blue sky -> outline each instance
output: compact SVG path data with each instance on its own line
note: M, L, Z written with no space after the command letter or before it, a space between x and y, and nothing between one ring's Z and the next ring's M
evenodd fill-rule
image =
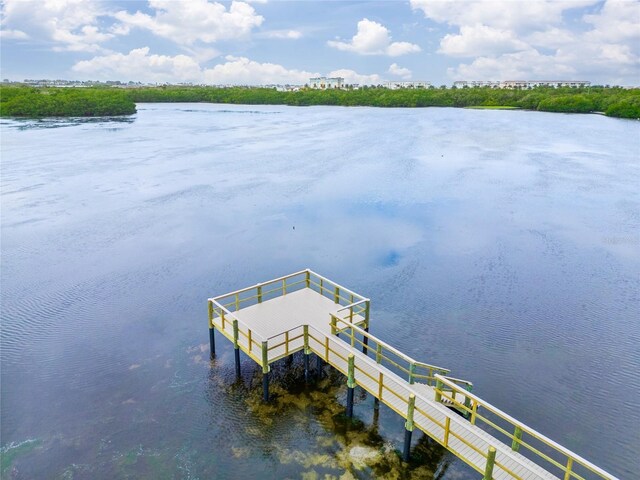
M275 0L220 2L201 0L167 1L31 0L3 0L1 27L1 77L10 79L47 78L236 84L305 83L311 75L344 76L348 82L366 84L392 80L423 80L436 85L450 84L455 80L589 80L598 84L640 85L640 0L533 0L527 1L507 0L281 1Z

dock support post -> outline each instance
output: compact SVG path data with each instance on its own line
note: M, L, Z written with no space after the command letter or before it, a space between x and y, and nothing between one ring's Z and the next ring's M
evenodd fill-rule
M309 340L308 325L303 325L304 355L304 373L305 383L309 383L309 356L311 352L309 348Z
M492 446L490 446L488 452L484 475L483 480L492 480L492 475L495 461L496 449Z
M318 380L322 378L322 375L324 363L323 359L318 355L316 355L317 362L316 363L316 375Z
M369 324L370 310L370 302L368 299L365 303L365 326L364 330L368 335L369 330L370 322ZM368 337L366 334L363 339L363 347L362 351L366 356L368 353L368 348L367 350L368 342Z
M241 377L240 360L240 352L239 348L235 348L234 350L235 356L235 363L236 377L239 378Z
M209 329L210 351L210 358L213 359L215 358L215 338L214 333L215 331L213 323L214 310L213 309L213 303L210 301L208 301L208 311Z
M414 428L414 424L413 420L415 404L415 394L410 394L409 398L407 414L407 419L405 423L405 436L404 440L403 461L408 462L410 458L410 452L412 433Z
M269 372L270 368L268 362L268 346L265 340L262 344L262 359L263 381L263 400L265 403L269 401Z
M354 376L355 370L355 358L353 354L349 354L348 359L348 374L347 385L348 389L347 394L347 405L346 414L348 418L353 418L353 410L354 392L356 384Z
M234 345L235 363L236 377L239 378L241 377L240 362L240 353L238 341L238 337L239 333L238 328L238 320L234 318L233 323Z
M212 328L209 328L210 351L210 359L214 359L216 355L215 348L215 338L214 331L215 333L215 328L211 327Z
M374 409L375 411L379 411L380 406L380 402L378 398L374 397Z
M369 330L368 323L364 329L364 330L366 333L363 337L363 342L362 353L366 355L368 354L368 339L369 341L368 334Z

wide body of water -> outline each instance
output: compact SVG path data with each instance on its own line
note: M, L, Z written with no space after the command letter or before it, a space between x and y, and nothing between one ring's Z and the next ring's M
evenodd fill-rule
M317 478L325 475L390 478L398 474L392 456L375 468L356 468L349 458L350 448L361 443L386 452L402 446L403 421L385 407L375 419L370 398L358 394L355 414L363 423L349 428L339 419L344 403L344 379L331 375L322 384L300 387L299 361L278 367L274 388L281 400L267 408L260 406L260 369L244 357L242 382L235 382L231 343L218 339L219 359L208 362L206 298L308 267L372 299L372 332L417 359L450 368L453 375L474 381L476 394L623 479L639 475L640 438L640 123L597 116L452 109L391 109L190 104L143 104L129 121L1 121L2 231L1 448L5 478ZM400 475L413 478L478 478L472 470L424 439L417 439L418 461Z

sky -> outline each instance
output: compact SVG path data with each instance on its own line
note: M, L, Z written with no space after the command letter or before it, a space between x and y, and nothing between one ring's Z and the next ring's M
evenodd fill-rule
M437 86L459 80L588 80L595 84L640 85L640 0L464 0L356 1L336 0L310 1L252 0L226 2L209 0L131 0L127 1L75 0L0 0L0 76L11 80L44 79L140 81L145 83L268 84L304 84L313 76L342 76L348 83L371 84L402 80L427 81Z

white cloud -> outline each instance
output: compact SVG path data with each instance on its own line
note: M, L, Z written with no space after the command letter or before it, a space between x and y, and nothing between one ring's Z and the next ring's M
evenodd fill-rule
M272 30L268 31L262 32L259 36L266 38L283 39L298 39L302 37L302 33L297 30Z
M412 76L412 71L407 68L401 67L396 64L398 63L392 63L388 69L388 73L392 75L397 76L405 80L409 80Z
M640 47L640 3L636 1L622 0L608 0L603 6L599 13L584 16L584 21L594 26L592 30L586 35L588 39L596 41L609 42L614 42L633 41L636 47Z
M542 0L522 2L518 1L468 0L411 0L412 8L420 10L431 20L458 28L457 32L446 34L441 38L438 53L453 57L472 57L471 61L449 69L449 75L455 78L476 79L582 79L596 81L605 78L607 83L636 83L640 77L640 2L633 0L608 0L602 4L594 0L580 0L562 1ZM596 11L583 16L581 24L576 23L579 14L573 10L592 5Z
M127 80L132 79L149 82L178 82L199 81L202 76L199 64L189 56L183 55L170 56L162 55L149 55L149 46L131 50L128 54L116 53L101 56L97 56L92 59L78 62L72 67L73 71L84 75L88 78L116 79Z
M0 32L0 38L8 40L9 39L27 39L30 37L25 32L18 30L5 29L1 29Z
M285 68L278 64L257 62L244 57L227 56L224 63L203 69L195 59L186 55L178 55L174 56L150 54L149 46L131 50L128 54L116 53L100 56L76 63L72 70L89 78L132 80L154 83L174 82L191 82L196 83L253 85L272 84L306 84L310 77L318 76L318 73Z
M573 78L576 72L573 67L559 63L555 56L543 55L534 49L525 51L507 54L497 57L479 57L469 64L462 64L455 68L449 69L448 73L452 77L466 79L513 80L526 79L556 80L558 79Z
M329 73L328 77L342 77L345 79L345 83L349 84L372 85L377 85L382 83L383 79L377 74L359 74L353 70L347 69L338 69L340 70L335 70Z
M233 1L227 9L223 4L215 2L211 3L206 0L174 1L157 0L149 0L149 6L155 10L154 15L150 15L137 11L134 15L122 10L114 14L116 18L129 27L135 27L148 30L158 36L166 38L180 44L190 45L197 41L211 43L221 40L239 39L247 36L256 27L261 25L264 18L256 13L253 7L245 2Z
M105 31L99 27L99 19L110 15L108 8L102 1L80 0L54 0L45 1L23 0L3 0L2 5L2 29L9 31L21 33L35 41L54 41L54 50L87 51L98 51L102 49L102 44L115 36L114 32Z
M381 24L365 18L357 23L357 32L349 42L335 40L326 42L328 45L339 50L345 51L349 51L363 55L379 55L398 56L421 51L420 46L406 42L393 42L388 29Z
M439 52L450 56L463 57L473 57L483 55L510 53L525 50L529 47L527 43L517 38L513 32L483 25L477 24L472 26L460 26L460 34L447 34L441 40Z
M292 69L288 69L281 65L270 63L261 63L242 57L227 56L225 63L216 65L212 68L203 71L203 78L205 83L218 84L235 84L250 85L273 84L302 84L307 83L310 77L318 76L318 74L310 72Z
M561 23L563 12L568 9L582 7L595 4L599 0L537 0L533 1L505 0L500 1L492 0L410 0L411 7L422 11L426 17L440 23L446 23L457 26L481 24L498 28L521 30L528 28L538 28L542 25L552 25Z

